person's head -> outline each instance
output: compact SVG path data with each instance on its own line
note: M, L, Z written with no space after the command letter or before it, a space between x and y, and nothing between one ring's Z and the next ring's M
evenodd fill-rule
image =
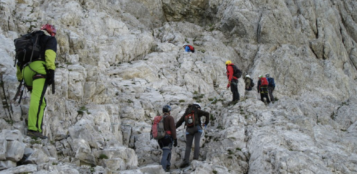
M196 107L197 109L201 109L201 107L199 103L193 103L192 105Z
M162 110L164 114L165 113L170 113L171 109L172 108L168 105L165 105Z
M42 30L46 30L51 36L55 36L56 34L56 29L54 25L48 24L44 24L46 25L42 25L40 29Z
M250 76L248 74L244 77L249 78L250 78Z
M232 64L233 63L229 60L227 60L225 64L228 65Z
M266 77L269 78L270 76L270 74L266 74Z
M265 76L261 75L260 74L259 79L263 77Z

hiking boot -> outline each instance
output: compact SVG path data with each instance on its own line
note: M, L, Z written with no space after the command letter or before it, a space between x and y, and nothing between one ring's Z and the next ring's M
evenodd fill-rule
M184 168L190 165L189 164L189 163L184 161L184 163L183 161L180 165L180 168Z
M170 171L170 167L171 166L167 165L165 171L165 172L169 172Z
M47 137L43 135L41 135L43 134L37 131L28 130L27 132L27 136L29 136L33 138L37 138L46 139Z

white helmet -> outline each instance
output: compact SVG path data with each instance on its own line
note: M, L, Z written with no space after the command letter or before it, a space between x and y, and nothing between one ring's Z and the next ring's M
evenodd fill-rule
M244 77L249 78L250 78L250 76L248 74Z
M194 103L192 104L198 108L201 108L201 105L198 103Z

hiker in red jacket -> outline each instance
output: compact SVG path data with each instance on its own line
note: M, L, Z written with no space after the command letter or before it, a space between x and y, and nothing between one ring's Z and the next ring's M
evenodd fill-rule
M227 72L226 72L228 80L227 89L230 87L231 87L231 91L233 95L233 98L231 103L234 104L238 102L240 98L238 90L238 79L241 75L241 71L229 60L226 61L226 66Z
M265 103L264 100L265 97L266 99L266 101L269 105L270 101L268 95L268 84L269 84L266 78L262 75L259 76L259 77L257 88L258 93L260 93L261 97L261 101Z

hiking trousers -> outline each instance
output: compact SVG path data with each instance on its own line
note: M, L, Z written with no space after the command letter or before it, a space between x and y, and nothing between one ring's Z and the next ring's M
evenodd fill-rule
M233 95L233 100L232 98L233 103L235 101L239 101L240 98L238 90L238 80L236 79L232 79L231 82L231 91Z
M36 61L32 62L27 66L23 69L23 76L26 87L28 88L31 93L30 100L30 104L28 114L28 130L42 132L42 124L44 112L46 106L45 93L47 88L46 77L46 73L45 62L43 61Z
M261 100L264 104L264 98L266 98L266 101L269 105L270 101L267 93L262 93L260 94L261 96Z
M274 99L273 92L275 88L276 87L272 87L268 86L268 92L270 100L270 101L274 102L275 100Z
M191 128L187 128L186 131L186 147L185 151L184 162L190 163L189 162L190 154L193 142L194 139L195 146L194 150L194 154L193 159L198 159L199 155L200 145L200 141L202 133L202 129L200 125L198 125L196 126Z
M172 137L169 135L167 135L163 138L166 139L165 142L171 142L168 144L164 143L166 144L162 147L163 155L162 153L161 163L160 163L165 171L170 168L171 164L171 153L173 141ZM166 140L171 140L169 141Z

